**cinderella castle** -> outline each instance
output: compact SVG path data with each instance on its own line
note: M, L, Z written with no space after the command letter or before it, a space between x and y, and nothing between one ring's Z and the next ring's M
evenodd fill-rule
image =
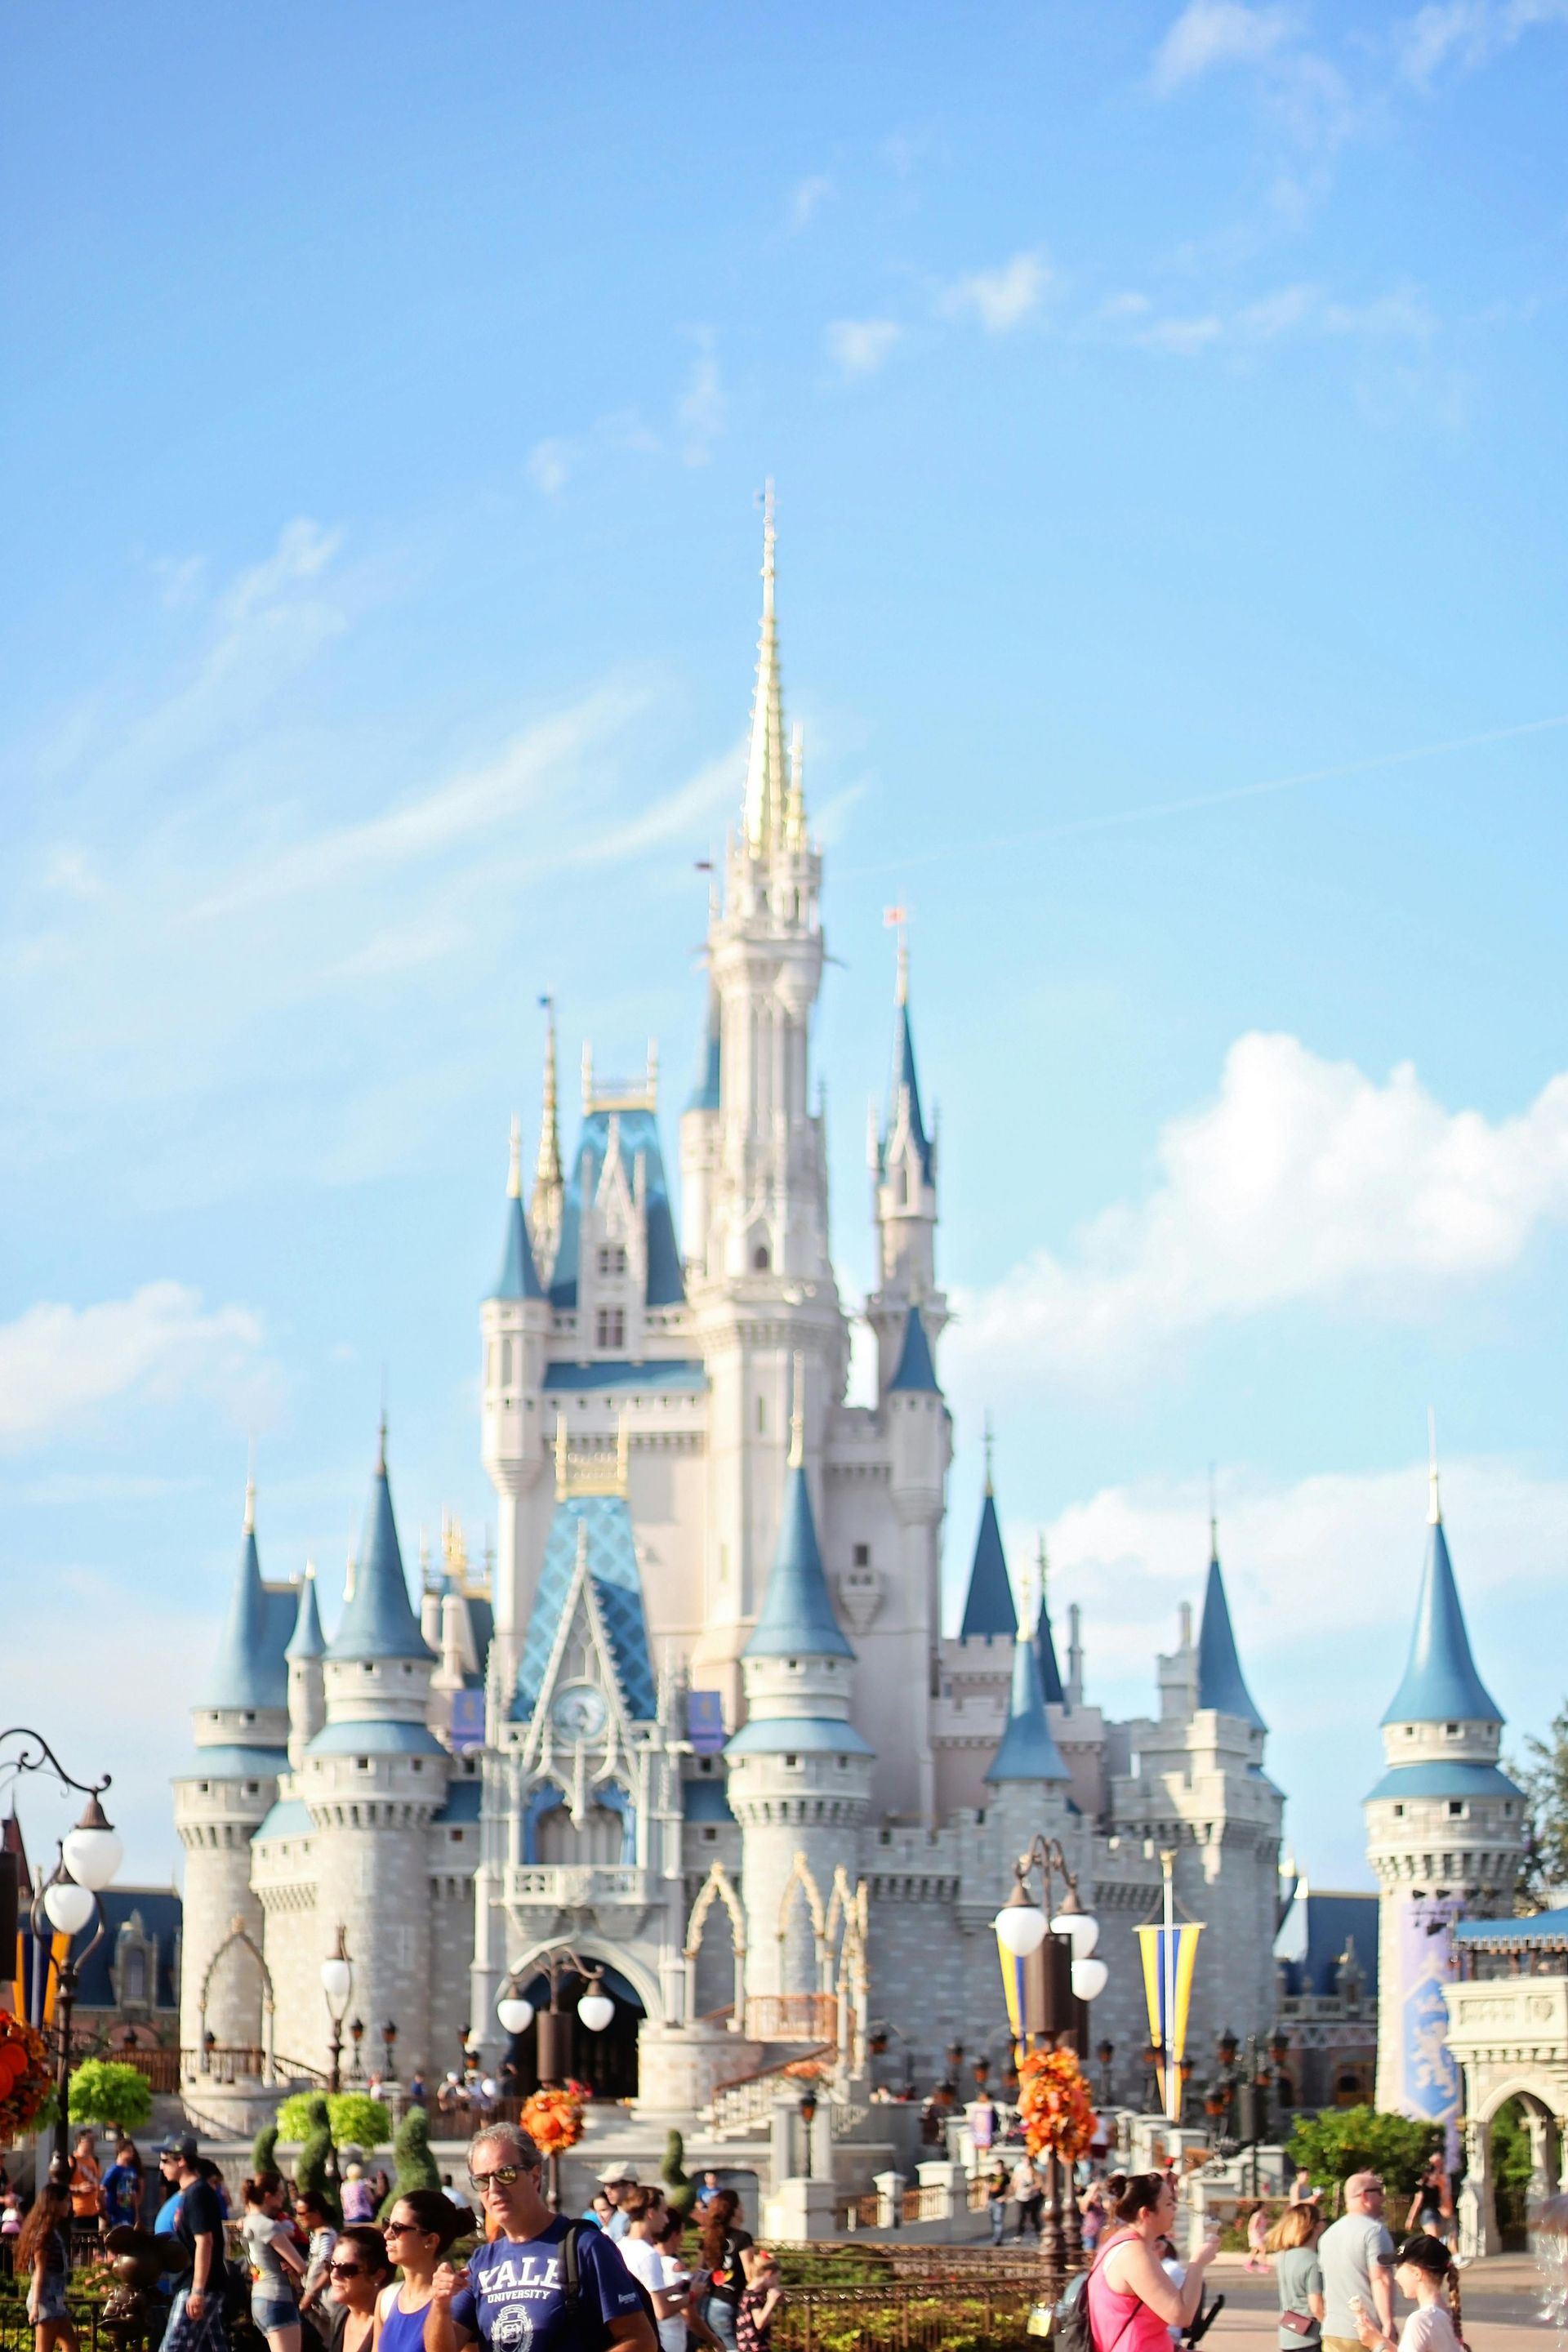
M850 1322L830 1257L826 1143L810 1034L824 971L823 867L781 698L772 509L764 525L762 627L742 799L710 908L706 1023L696 1085L679 1120L679 1221L662 1146L655 1062L635 1085L606 1082L584 1051L582 1124L570 1156L562 1151L552 1019L532 1185L514 1123L498 1266L479 1310L481 1457L498 1499L495 1558L477 1575L455 1534L410 1591L383 1430L362 1540L328 1639L314 1582L265 1578L252 1494L220 1653L195 1694L195 1755L174 1786L185 1867L182 2042L188 2051L265 2049L281 2070L324 2067L331 2027L320 1970L343 1932L364 2067L436 2078L474 2056L493 2069L505 2053L496 2002L512 1986L544 2005L552 1954L601 1975L616 2013L603 2037L579 2036L578 2071L653 2111L702 2108L714 2089L809 2042L929 2087L953 2062L1007 2048L993 1917L1036 1831L1061 1842L1109 1970L1089 2032L1115 2048L1116 2095L1136 2101L1147 2030L1136 1927L1158 1916L1165 1852L1172 1853L1178 1916L1205 1923L1188 2046L1274 2022L1282 1795L1265 1771L1266 1726L1242 1671L1213 1544L1197 1614L1183 1605L1148 1717L1111 1723L1090 1700L1078 1609L1053 1623L1044 1580L1010 1574L988 1465L959 1625L944 1633L940 1599L952 1429L940 1371L948 1308L937 1271L940 1160L919 1082L906 955L899 952L890 1082L869 1145L877 1284L859 1309L877 1343L876 1402L847 1403ZM513 2061L530 2074L533 2027Z

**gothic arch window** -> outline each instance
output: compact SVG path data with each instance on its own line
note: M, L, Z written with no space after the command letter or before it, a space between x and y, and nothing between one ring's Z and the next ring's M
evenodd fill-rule
M760 1273L768 1272L770 1265L770 1254L766 1243L759 1243L752 1251L752 1269Z

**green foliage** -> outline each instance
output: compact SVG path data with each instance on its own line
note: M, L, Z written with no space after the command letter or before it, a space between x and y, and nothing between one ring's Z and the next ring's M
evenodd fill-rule
M695 2204L697 2193L696 2185L689 2180L683 2168L684 2143L679 2129L671 2129L668 2134L665 2152L660 2169L660 2179L666 2189L666 2200L670 2212L684 2221L689 2218Z
M1441 2136L1440 2127L1363 2105L1346 2109L1324 2109L1313 2118L1299 2120L1286 2154L1293 2164L1305 2168L1318 2180L1341 2184L1356 2171L1373 2169L1380 2173L1387 2186L1391 2212L1398 2197L1412 2195Z
M279 2136L286 2139L298 2137L301 2145L295 2168L295 2188L315 2191L326 2204L335 2223L342 2223L341 2207L331 2189L330 2171L333 2145L328 2101L321 2094L298 2095L283 2102L279 2113Z
M1568 1899L1568 1706L1564 1706L1552 1720L1547 1739L1527 1737L1525 1760L1513 1769L1528 1800L1527 1851L1521 1888L1527 1910L1549 1907Z
M341 2092L323 2095L320 2093L294 2094L281 2103L277 2115L278 2136L284 2143L303 2143L314 2131L326 2131L337 2146L356 2145L368 2150L385 2142L390 2134L390 2115L385 2104L361 2092Z
M439 2190L442 2185L439 2171L430 2148L428 2118L423 2106L411 2105L398 2128L394 2147L395 2170L394 2183L378 2216L384 2222L397 2199L416 2189Z
M117 2061L91 2058L82 2061L70 2075L68 2116L72 2124L99 2123L131 2131L145 2126L153 2110L149 2080L134 2067Z
M253 2176L258 2176L275 2168L277 2145L280 2135L278 2123L275 2121L258 2131L253 2140L251 2155L251 2168Z

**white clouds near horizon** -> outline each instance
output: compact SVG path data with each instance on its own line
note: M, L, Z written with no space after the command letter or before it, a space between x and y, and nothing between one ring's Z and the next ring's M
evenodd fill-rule
M1010 332L1038 308L1052 280L1049 266L1041 252L1022 250L1005 263L962 277L945 289L938 306L946 316L973 316L989 334Z
M14 1451L80 1435L103 1407L131 1400L171 1400L200 1388L257 1411L271 1379L263 1357L261 1322L250 1309L235 1304L208 1310L195 1289L172 1279L147 1283L129 1297L79 1307L42 1300L0 1328L0 1449Z
M1298 20L1295 11L1283 5L1247 5L1243 0L1189 0L1164 35L1156 52L1152 79L1156 91L1163 96L1218 67L1256 63L1278 53L1295 35Z
M1552 1076L1523 1113L1493 1123L1475 1110L1447 1111L1402 1064L1381 1084L1348 1063L1326 1061L1291 1036L1250 1034L1230 1047L1216 1097L1163 1127L1156 1149L1160 1180L1145 1199L1108 1208L1083 1228L1067 1255L1040 1250L984 1291L959 1295L960 1316L947 1347L957 1381L1016 1382L1023 1387L1144 1377L1167 1350L1204 1329L1303 1302L1384 1316L1423 1314L1455 1286L1511 1267L1543 1225L1568 1218L1568 1073Z

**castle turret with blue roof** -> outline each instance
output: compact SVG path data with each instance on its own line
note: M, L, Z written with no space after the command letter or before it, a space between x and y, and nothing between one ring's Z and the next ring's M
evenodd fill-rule
M240 1549L213 1664L204 1677L192 1717L195 1754L174 1781L176 1827L186 1854L182 1956L182 2042L195 2049L207 2031L226 2044L251 2041L257 1962L231 1941L237 1920L259 1950L263 1927L261 1904L250 1882L249 1840L272 1804L288 1759L288 1667L284 1653L295 1615L292 1588L268 1585L262 1574L256 1527L256 1486L247 1483Z
M726 1745L731 1807L743 1832L748 1951L761 1956L753 1990L766 1994L813 1980L798 1972L799 1951L810 1947L810 1919L805 1901L784 1907L801 1855L824 1899L840 1867L854 1885L859 1830L870 1798L872 1750L851 1719L855 1652L836 1613L823 1565L805 1456L804 1368L797 1366L792 1438L777 1542L762 1605L742 1656L746 1720Z
M495 1280L480 1308L481 1363L481 1454L497 1497L499 1557L505 1571L498 1580L495 1632L503 1681L515 1673L527 1597L514 1570L526 1548L529 1512L540 1504L550 1433L546 1427L544 1388L551 1309L522 1201L521 1127L512 1119L500 1257ZM540 1165L535 1182L537 1240L552 1267L565 1210L556 1128L553 1019L549 1033Z
M1437 2123L1458 2116L1460 2081L1446 2047L1447 2011L1441 1990L1454 1968L1449 1922L1462 1915L1482 1918L1510 1915L1526 1839L1523 1794L1500 1766L1503 1718L1475 1663L1445 1530L1434 1437L1428 1476L1428 1535L1410 1644L1403 1675L1381 1722L1385 1769L1365 1800L1369 1857L1380 1886L1378 2106Z

